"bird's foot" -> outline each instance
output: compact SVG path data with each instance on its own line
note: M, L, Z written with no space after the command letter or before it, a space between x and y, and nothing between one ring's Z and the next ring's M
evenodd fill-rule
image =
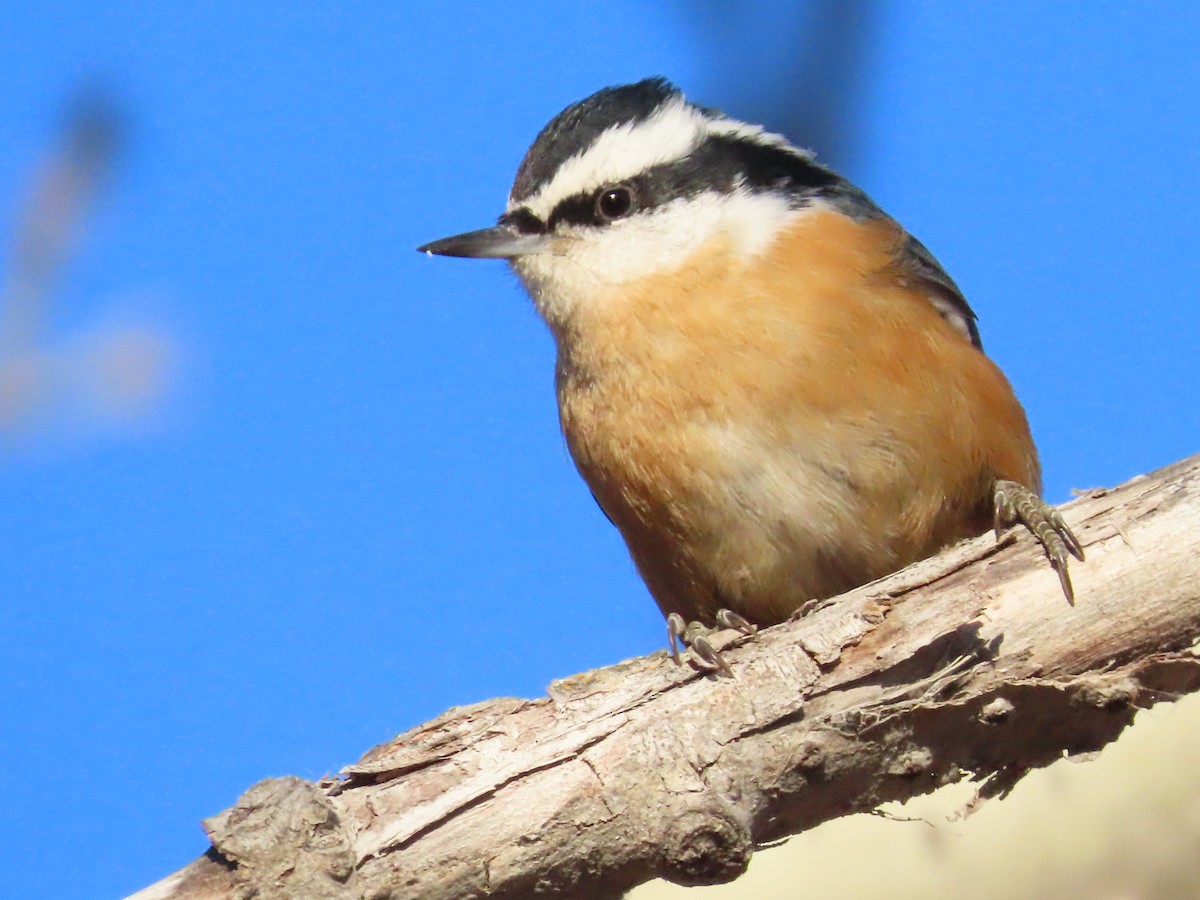
M702 667L712 671L720 671L732 677L732 671L720 653L711 643L710 636L716 631L722 629L734 629L750 637L757 632L757 627L737 613L727 609L721 609L715 615L716 627L711 627L697 621L686 622L680 614L672 612L667 618L667 628L670 655L677 665L682 663L680 646L700 663Z
M1036 493L1016 482L998 479L994 486L994 528L998 539L1012 524L1021 523L1038 539L1057 574L1068 603L1074 605L1074 595L1068 568L1068 553L1083 562L1084 558L1083 548L1058 510L1044 502Z

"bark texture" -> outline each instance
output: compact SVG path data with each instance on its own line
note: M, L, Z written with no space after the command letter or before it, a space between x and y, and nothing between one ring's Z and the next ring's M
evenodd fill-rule
M205 855L135 898L288 897L322 898L611 897L655 876L690 885L729 881L744 871L753 849L838 816L863 811L965 778L979 780L981 798L1005 792L1027 771L1066 755L1093 752L1119 735L1138 709L1200 688L1200 457L1194 457L1114 489L1092 491L1063 508L1089 558L1072 566L1077 603L1069 607L1036 541L1018 528L998 542L990 534L968 541L750 639L725 634L732 679L673 665L662 652L558 681L538 700L503 698L455 709L368 752L338 778L315 785L297 778L272 779L251 787L234 807L203 822L214 846Z

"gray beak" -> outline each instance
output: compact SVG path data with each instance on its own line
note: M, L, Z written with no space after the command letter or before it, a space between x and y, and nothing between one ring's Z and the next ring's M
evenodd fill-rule
M536 252L544 246L545 235L521 233L509 224L499 224L493 227L459 234L430 242L417 248L418 252L443 256L477 258L498 258L509 259Z

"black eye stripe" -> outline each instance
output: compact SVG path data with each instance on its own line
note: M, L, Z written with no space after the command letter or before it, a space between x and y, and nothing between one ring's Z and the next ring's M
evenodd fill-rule
M810 196L844 183L839 176L792 149L764 144L751 139L725 135L711 135L683 159L651 168L643 175L651 188L649 192L659 203L709 190L729 192L740 184L752 190L782 190L792 194Z
M837 204L846 205L849 213L858 217L870 217L875 211L863 194L834 173L793 149L768 145L752 139L725 135L711 135L684 158L653 167L620 183L607 185L600 189L571 196L559 202L548 217L546 227L552 230L559 222L577 225L602 226L621 216L601 215L596 206L600 192L623 186L633 191L635 210L651 210L676 200L693 197L706 192L729 193L739 188L755 192L775 192L790 197L796 205L804 205L819 197L825 197Z
M595 205L594 192L574 195L559 202L554 208L547 220L546 226L548 230L552 230L560 223L576 225L590 225L597 226L605 223L597 215Z
M525 234L542 234L548 230L548 224L544 222L526 207L521 207L503 215L499 218L499 224L512 226L519 232Z

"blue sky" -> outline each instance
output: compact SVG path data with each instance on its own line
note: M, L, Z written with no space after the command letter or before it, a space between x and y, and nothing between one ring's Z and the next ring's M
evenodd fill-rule
M11 305L12 232L59 138L64 105L84 85L101 86L124 111L124 137L114 170L32 342L24 350L61 363L73 398L0 429L0 680L5 692L0 744L11 812L0 827L0 863L13 896L110 897L132 892L185 863L207 846L198 824L266 775L320 776L447 707L501 695L538 695L550 679L662 647L663 624L612 530L577 477L556 429L550 338L503 263L425 259L415 245L495 220L523 151L550 115L601 86L665 73L699 101L783 130L833 161L932 249L977 309L987 350L1005 369L1025 404L1042 452L1048 498L1062 502L1073 488L1112 484L1197 451L1200 342L1195 325L1200 149L1200 11L1177 3L861 3L835 42L821 43L821 16L789 3L605 3L462 4L414 13L398 4L11 4L0 16L0 230ZM91 396L131 347L144 356L148 395L130 409Z

